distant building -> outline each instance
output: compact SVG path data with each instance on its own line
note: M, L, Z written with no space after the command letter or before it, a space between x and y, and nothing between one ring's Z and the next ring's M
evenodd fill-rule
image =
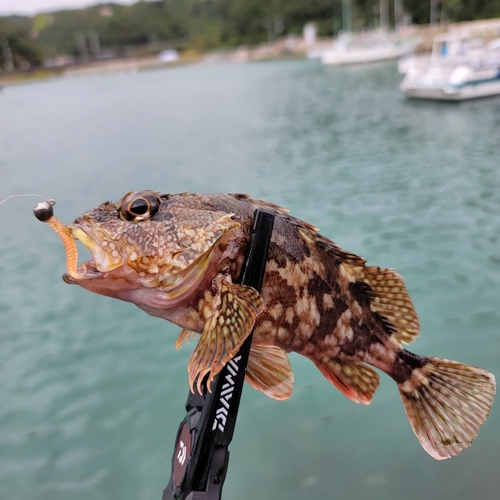
M113 10L108 6L103 6L98 11L100 16L105 17L111 17L113 14Z
M306 46L307 47L311 47L315 45L316 44L317 34L317 27L315 23L312 22L306 23L303 28L303 32L304 42Z

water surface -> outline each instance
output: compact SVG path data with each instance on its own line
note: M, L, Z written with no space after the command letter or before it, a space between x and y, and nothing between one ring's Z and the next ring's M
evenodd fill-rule
M22 192L37 192L56 199L55 213L65 223L104 200L116 200L130 190L151 189L166 192L247 192L291 209L293 214L315 225L344 248L368 258L369 264L395 268L403 275L422 322L421 336L411 347L417 353L446 357L482 366L500 377L500 170L498 166L500 99L450 104L405 101L398 89L399 77L394 64L326 70L312 61L286 61L240 65L196 66L141 73L83 77L5 88L0 95L0 197ZM37 200L18 198L0 206L0 497L28 500L159 499L169 476L173 443L187 394L186 368L192 345L177 352L173 345L180 329L132 306L63 284L64 252L58 237L30 213ZM229 500L328 498L351 499L419 499L487 500L496 498L499 490L500 416L497 403L472 448L453 459L437 463L423 451L410 430L395 384L384 374L371 407L353 404L330 385L307 359L291 355L297 381L293 395L287 402L276 402L247 387L244 393L223 498Z

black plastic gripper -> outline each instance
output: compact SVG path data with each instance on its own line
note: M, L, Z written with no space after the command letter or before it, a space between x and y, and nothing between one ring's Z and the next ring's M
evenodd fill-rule
M229 460L229 452L228 447L233 437L252 339L251 333L238 352L215 378L212 384L212 392L207 392L205 380L202 384L202 394L189 392L186 407L187 414L179 426L172 459L172 470L169 482L162 495L162 500L220 500ZM240 283L254 287L257 291L261 291L274 222L274 214L263 210L257 209L254 215L254 223L245 260L240 277Z

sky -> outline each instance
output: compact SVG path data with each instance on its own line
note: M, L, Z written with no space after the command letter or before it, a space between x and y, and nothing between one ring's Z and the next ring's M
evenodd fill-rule
M129 4L134 3L139 0L51 0L0 0L0 16L15 14L27 15L30 16L40 12L68 9L74 9L102 3L106 3L109 1L114 3Z

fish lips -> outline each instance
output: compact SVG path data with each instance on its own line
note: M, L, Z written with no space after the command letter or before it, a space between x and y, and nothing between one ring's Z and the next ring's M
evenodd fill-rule
M103 274L92 267L91 260L85 264L85 268L84 272L81 277L76 277L72 276L67 272L63 274L62 278L65 283L70 284L79 284L83 280L93 279L102 277Z
M67 228L74 238L84 244L92 254L92 258L78 269L78 277L65 273L62 278L66 283L73 284L77 283L82 279L92 279L100 277L105 273L115 270L123 266L125 260L119 244L115 241L101 228L91 220L81 220L73 224L68 225Z

